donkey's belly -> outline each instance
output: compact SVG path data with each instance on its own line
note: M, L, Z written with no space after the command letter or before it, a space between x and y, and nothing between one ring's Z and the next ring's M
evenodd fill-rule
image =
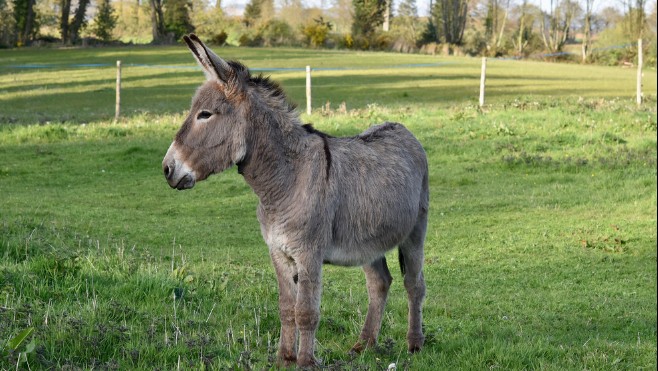
M344 266L361 266L370 263L379 258L399 244L402 238L399 238L394 241L384 244L380 241L363 242L337 245L329 245L323 252L323 263L328 264Z

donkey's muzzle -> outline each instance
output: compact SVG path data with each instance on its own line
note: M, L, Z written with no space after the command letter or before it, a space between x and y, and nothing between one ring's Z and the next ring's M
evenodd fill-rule
M180 190L192 188L196 182L196 177L192 169L179 159L177 151L173 143L172 145L163 159L162 166L164 176L171 188L174 188Z

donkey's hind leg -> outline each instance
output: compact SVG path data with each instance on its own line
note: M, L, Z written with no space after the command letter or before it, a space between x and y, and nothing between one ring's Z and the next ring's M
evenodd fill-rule
M365 273L369 300L369 304L366 319L358 342L352 347L351 352L359 353L366 347L372 346L376 344L379 332L381 327L382 317L387 299L388 292L392 282L392 277L388 269L385 257L382 257L367 265L363 265L363 269Z
M408 294L408 328L407 339L409 352L417 352L422 348L424 341L424 336L422 330L422 306L425 295L425 283L423 273L423 266L424 254L423 249L425 237L427 221L426 212L422 212L417 223L409 237L399 246L400 260L403 265L404 285Z

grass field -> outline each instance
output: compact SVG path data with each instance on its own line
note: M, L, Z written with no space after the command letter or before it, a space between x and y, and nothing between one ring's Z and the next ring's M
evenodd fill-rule
M427 295L424 322L427 344L420 354L406 354L406 297L394 254L388 257L394 278L378 347L353 358L346 354L361 329L368 303L362 270L325 266L317 352L328 369L384 369L391 363L410 370L497 369L656 369L656 201L656 71L645 71L645 88L650 102L638 109L633 102L635 72L616 68L496 60L489 63L489 105L483 110L476 108L479 60L376 53L228 48L219 52L259 68L319 66L313 77L316 106L329 101L332 108L302 118L333 135L354 135L377 121L403 121L418 137L429 155L431 192L430 223L426 246ZM200 369L270 369L273 365L279 329L276 281L255 215L257 199L234 169L216 176L186 192L171 191L162 176L160 164L202 75L184 47L161 48L0 51L0 368ZM113 124L113 67L77 68L70 64L113 63L117 59L124 61L124 119ZM295 102L303 103L303 72L272 71ZM11 66L48 62L49 68L22 69ZM431 67L398 68L392 65L440 63ZM337 109L345 100L347 112Z

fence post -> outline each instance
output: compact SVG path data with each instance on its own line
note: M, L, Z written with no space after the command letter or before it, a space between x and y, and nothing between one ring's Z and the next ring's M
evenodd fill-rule
M311 115L312 111L311 94L311 68L308 64L306 67L306 91L307 115Z
M114 122L118 121L120 114L120 109L121 101L120 97L121 85L121 61L117 59L117 65L116 86L116 92L115 111L115 115Z
M485 99L485 91L486 69L486 62L487 58L486 57L482 57L481 77L480 82L479 106L481 107L484 105Z
M637 105L640 106L642 102L642 78L643 58L642 43L642 39L638 39L638 63L637 78L636 95Z

